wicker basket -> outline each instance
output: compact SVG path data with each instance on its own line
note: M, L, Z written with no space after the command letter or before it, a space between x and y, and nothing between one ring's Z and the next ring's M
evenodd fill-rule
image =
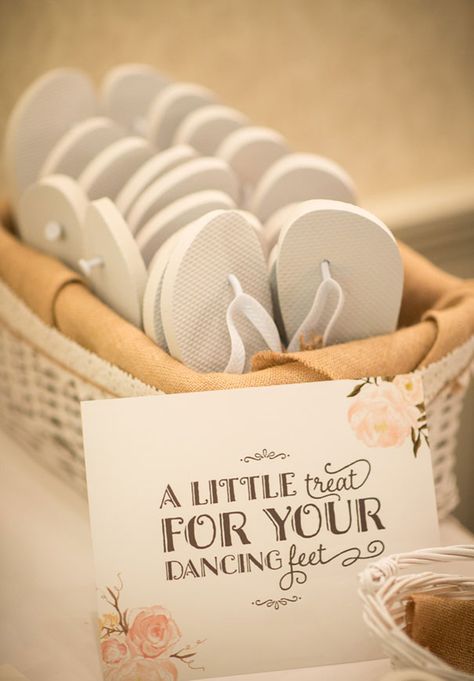
M474 560L474 546L470 545L448 547L428 549L385 557L362 572L360 576L360 588L359 592L363 602L365 622L380 641L384 650L390 658L395 668L418 668L434 674L447 681L472 681L472 675L456 670L435 655L412 640L405 632L405 623L406 603L412 593L426 592L434 595L474 599L474 579L456 575L428 572L419 572L412 574L403 574L404 569L425 564L466 560Z
M22 442L37 460L64 478L77 489L85 492L85 473L81 431L80 400L160 394L159 390L145 384L85 349L45 323L29 309L4 282L0 279L0 422L5 429ZM424 385L439 517L444 519L459 502L454 471L456 438L463 401L473 364L474 340L474 336L442 359L421 370Z

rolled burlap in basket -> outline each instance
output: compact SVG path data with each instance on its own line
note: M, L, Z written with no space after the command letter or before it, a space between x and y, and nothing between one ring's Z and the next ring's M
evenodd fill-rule
M371 376L388 376L404 374L438 361L469 340L474 334L474 282L461 280L442 271L403 244L399 244L403 260L405 275L403 298L398 330L390 334L319 349L293 353L261 352L253 358L253 371L242 375L218 373L199 374L178 362L157 346L140 330L131 325L99 300L87 287L81 277L56 260L33 250L19 241L7 227L0 228L0 277L39 318L82 346L146 384L168 393L212 390L337 379L355 379ZM8 216L4 213L3 226L8 224Z

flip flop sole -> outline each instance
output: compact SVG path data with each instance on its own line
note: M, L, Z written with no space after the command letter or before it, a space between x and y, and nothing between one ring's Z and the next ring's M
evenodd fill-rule
M127 218L132 233L136 234L154 215L174 201L187 195L204 190L218 190L224 192L236 201L239 194L239 186L236 176L226 163L220 159L209 157L201 157L183 164L167 173L151 184L136 201Z
M345 298L343 309L328 340L328 344L344 342L393 332L396 327L400 307L403 284L403 267L398 247L392 234L382 222L367 211L355 206L336 201L316 200L305 202L291 212L291 216L281 232L277 246L276 263L277 293L281 314L288 341L292 338L309 312L322 279L321 264L326 259L329 263L331 275L341 285Z
M161 315L169 352L176 358L197 371L223 371L228 363L231 347L226 321L226 311L234 296L229 281L229 275L233 274L239 281L244 291L254 297L271 314L272 310L267 268L259 240L254 228L236 211L215 211L194 222L182 234L170 256L164 277L161 298ZM249 361L253 354L265 348L261 337L251 325L242 320L241 333Z
M152 157L153 149L142 137L126 137L113 143L99 153L86 167L77 180L92 201L105 197L114 200L130 177L136 170Z
M136 238L139 247L147 266L158 250L174 233L197 219L214 210L221 209L229 209L235 206L234 201L227 195L222 192L214 190L206 190L188 195L170 204L156 215L141 229Z
M353 182L349 176L342 168L332 161L323 157L310 154L297 153L288 155L275 162L261 178L249 203L249 209L265 223L276 211L290 204L315 199L328 199L342 201L349 203L356 203L356 197Z
M129 178L117 196L115 203L123 215L127 217L132 207L141 194L155 181L171 170L197 157L195 150L186 145L177 145L155 155L136 170Z
M139 134L145 134L144 128L148 109L152 102L161 90L170 83L169 79L147 64L122 64L108 71L102 83L100 96L103 110L107 116L115 120L132 132Z
M81 122L71 128L57 143L48 155L46 160L41 169L40 174L41 178L53 174L64 174L76 179L90 162L104 149L125 136L125 130L110 119L102 117L94 117Z
M91 203L87 208L84 224L85 239L84 260L90 262L98 258L102 259L102 264L91 268L88 274L89 281L99 297L131 323L140 328L142 323L142 304L147 275L145 265L135 241L118 209L108 198L103 198Z
M49 152L60 138L74 125L80 121L95 115L97 110L97 99L91 80L81 71L66 68L51 70L31 84L18 101L8 121L5 137L5 153L6 173L10 199L15 205L23 190L39 177L40 170Z

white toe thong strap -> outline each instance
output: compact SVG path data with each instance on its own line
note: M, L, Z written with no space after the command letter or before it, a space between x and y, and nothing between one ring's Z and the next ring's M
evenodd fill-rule
M331 275L329 261L323 260L321 266L322 280L316 292L312 306L306 317L295 333L288 346L288 352L297 352L305 347L311 347L317 337L322 338L322 346L326 345L331 333L343 308L345 299L343 290L339 284ZM329 321L326 321L330 313Z
M228 373L243 373L247 359L245 346L236 324L236 318L242 314L253 326L261 336L271 351L281 352L281 343L277 327L272 317L258 301L250 295L243 292L239 280L231 273L228 278L235 296L227 308L226 318L227 326L231 342L231 349L229 361L224 371Z

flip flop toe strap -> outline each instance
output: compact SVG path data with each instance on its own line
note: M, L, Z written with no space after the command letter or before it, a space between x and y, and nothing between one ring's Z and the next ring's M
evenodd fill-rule
M228 306L226 314L226 321L231 343L230 357L224 372L229 373L243 373L247 358L245 345L237 327L237 318L243 316L247 319L258 332L270 350L277 352L281 352L281 343L277 327L272 317L262 305L251 295L244 293L237 277L231 274L229 280L234 292L235 297Z
M288 352L296 352L314 345L315 338L320 337L323 346L328 344L331 334L344 306L345 296L340 284L332 278L328 261L324 260L321 264L322 280L316 292L314 300L309 312L295 333L288 347ZM333 308L329 321L325 324L330 309Z

